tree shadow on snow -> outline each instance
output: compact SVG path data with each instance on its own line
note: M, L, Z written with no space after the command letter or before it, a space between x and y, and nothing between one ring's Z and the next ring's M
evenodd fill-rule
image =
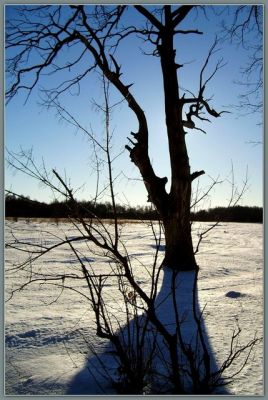
M160 245L162 244L158 245L160 244L156 245L151 245L151 247L155 250L157 250L161 252L165 251L165 245Z
M157 316L168 329L170 333L175 333L175 322L176 318L174 308L174 299L171 295L171 288L175 281L176 289L176 308L181 324L181 333L184 343L189 344L202 356L202 347L200 342L197 338L197 325L195 321L193 310L193 290L195 278L195 272L178 272L174 280L173 271L164 267L164 273L162 285L156 298L156 302ZM112 380L118 376L119 364L113 351L114 349L112 344L108 343L100 353L93 355L90 353L83 369L78 372L73 378L68 386L67 394L72 395L117 394L112 384ZM163 377L167 367L169 358L166 346L162 337L157 336L157 352L154 358L152 368L160 373L162 377L159 382L154 383L153 394L170 394L166 385L167 393L162 392L165 387L165 380ZM198 288L195 297L196 313L200 318L200 325L203 333L203 337L210 357L210 368L211 372L219 370L212 346L209 339L200 307L198 297ZM131 321L128 327L126 326L118 333L121 338L128 337L130 331L134 331L137 321ZM230 394L225 386L220 389L218 388L215 394ZM141 326L144 322L144 315L140 315L139 318ZM148 335L152 334L153 330L148 329ZM157 384L163 389L157 389ZM183 355L179 355L181 356L183 361Z

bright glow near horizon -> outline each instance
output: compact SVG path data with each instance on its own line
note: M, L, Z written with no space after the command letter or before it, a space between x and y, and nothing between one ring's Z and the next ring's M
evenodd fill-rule
M55 168L62 175L66 173L75 188L82 187L77 196L81 199L90 199L95 195L96 179L92 150L85 135L63 121L59 121L55 115L55 110L49 110L36 104L40 101L40 92L35 89L27 102L24 106L26 95L22 92L12 100L6 108L5 119L5 146L10 151L19 152L21 148L26 150L32 148L36 162L41 165L43 158L48 170ZM238 117L236 109L228 108L231 113L224 113L219 119L211 119L212 123L203 123L198 125L208 133L196 132L187 134L190 163L192 171L205 169L206 175L201 177L199 185L205 189L211 182L211 177L223 180L229 179L232 162L234 167L235 181L241 188L248 168L248 187L241 204L251 206L262 206L263 166L263 152L262 145L253 146L248 143L261 141L263 127L258 125L262 117L258 114L249 114ZM162 82L159 59L141 54L138 48L143 43L136 38L130 38L118 51L118 61L122 64L123 80L126 84L134 83L131 90L145 112L148 121L150 137L149 141L151 161L158 176L170 176L163 101ZM128 153L124 148L131 131L135 132L137 125L136 119L124 103L114 110L111 126L114 131L112 152L113 157L122 152L114 164L115 187L118 202L146 205L147 195L137 169L130 161ZM182 35L176 39L177 61L185 66L177 71L181 87L196 92L199 82L199 72L216 34L220 29L221 17L213 16L208 9L208 21L201 14L187 17L183 27L204 30L204 35ZM226 110L228 105L237 104L239 95L243 88L233 82L241 80L241 68L247 61L248 55L246 49L225 43L211 60L211 68L214 68L218 58L223 57L227 65L220 69L208 87L208 95L213 96L212 105L218 111ZM102 91L98 75L94 73L84 81L79 95L65 95L62 104L78 119L80 124L88 129L92 128L99 138L103 133L103 116L94 109L90 100L102 101ZM6 168L5 188L44 202L53 200L52 192L32 179L10 168ZM231 191L230 184L226 182L215 188L204 207L222 205L227 205ZM52 87L56 80L54 76L43 76L40 82L40 86ZM7 6L6 14L7 18L16 15L15 6ZM113 88L110 95L113 102L120 98ZM103 187L107 182L107 172L103 171L101 175ZM129 21L138 17L130 6ZM110 200L104 196L103 201Z

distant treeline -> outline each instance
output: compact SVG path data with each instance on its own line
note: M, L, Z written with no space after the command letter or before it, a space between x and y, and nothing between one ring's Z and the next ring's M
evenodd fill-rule
M39 202L23 196L7 195L5 198L5 213L6 217L21 218L67 218L71 215L71 204L67 202L62 202L56 201L49 203ZM233 207L218 207L196 212L191 215L193 221L212 221L235 222L243 222L262 223L263 219L263 209L260 207L237 206ZM86 218L96 216L99 218L113 218L113 211L112 206L109 202L103 203L96 203L81 200L79 209L80 215ZM158 219L157 212L149 206L140 206L134 207L122 205L117 205L117 212L118 218L125 219Z
M263 223L263 210L261 207L235 206L233 207L229 207L227 208L223 207L219 207L213 208L206 210L201 210L197 212L192 214L192 221L212 221L233 222L242 222Z

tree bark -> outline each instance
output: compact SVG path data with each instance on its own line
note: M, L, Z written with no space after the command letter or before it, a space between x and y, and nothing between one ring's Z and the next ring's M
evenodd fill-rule
M168 217L163 218L163 223L165 231L165 240L166 244L165 249L165 256L163 261L163 265L178 271L190 271L198 269L195 258L193 248L190 222L185 217L184 212L174 211L176 212L170 213Z
M174 31L170 6L165 6L165 30L162 35L162 41L159 47L159 52L162 70L165 99L165 110L171 169L171 189L164 210L159 210L165 229L166 249L164 261L164 265L177 270L195 270L198 268L195 260L192 241L190 217L191 186L192 181L183 125L182 107L179 104L179 88L177 75L176 52L173 45Z

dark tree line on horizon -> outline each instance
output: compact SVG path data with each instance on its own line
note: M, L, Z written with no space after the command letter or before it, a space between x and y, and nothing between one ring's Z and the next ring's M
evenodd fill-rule
M5 198L5 215L8 219L9 217L18 218L68 218L70 213L70 208L67 201L55 201L48 203L32 200L28 197L11 195L9 193ZM263 207L235 206L233 207L217 207L206 210L201 210L191 213L191 221L210 221L237 222L242 222L263 223ZM159 218L157 211L150 206L141 206L117 205L117 211L118 217L122 219L147 220L154 220ZM84 210L84 217L90 217L94 216L105 219L113 218L113 209L111 203L107 202L95 204L89 201L80 201L81 209Z

